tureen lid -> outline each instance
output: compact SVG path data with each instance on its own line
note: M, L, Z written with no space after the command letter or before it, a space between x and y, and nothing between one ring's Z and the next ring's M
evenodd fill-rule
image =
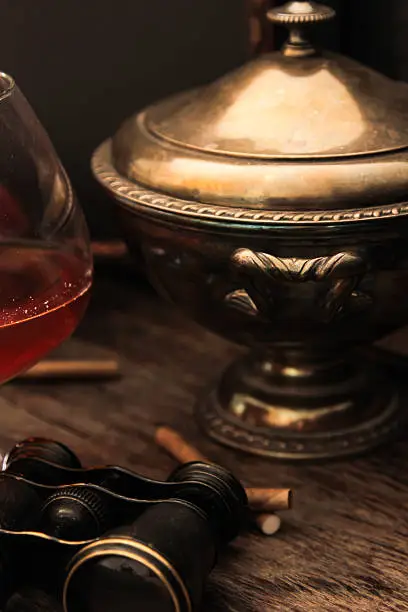
M405 214L408 210L404 202L408 192L408 85L390 79L344 56L318 50L309 40L310 25L334 18L334 10L310 0L295 0L268 12L269 20L289 27L289 38L282 50L258 58L207 86L179 94L150 107L127 120L113 138L103 144L94 155L93 166L97 178L125 204L165 209L178 214L246 220L312 221L329 222Z

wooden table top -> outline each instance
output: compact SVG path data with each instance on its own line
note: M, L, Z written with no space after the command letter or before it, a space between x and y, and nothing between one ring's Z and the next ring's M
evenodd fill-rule
M174 462L146 436L146 423L166 422L179 430L207 456L231 469L247 485L293 487L295 494L294 509L284 514L283 529L271 539L254 533L240 536L221 557L208 583L202 612L343 611L408 611L408 445L403 441L359 459L311 465L287 465L241 454L214 444L198 430L193 414L194 401L239 350L191 323L155 295L151 289L123 269L123 273L103 271L96 280L92 304L78 332L59 352L69 356L89 357L119 353L123 375L120 380L98 382L24 383L13 381L0 390L0 447L4 449L31 434L54 438L71 446L86 464L106 462L129 467L151 477L165 478L175 466ZM43 604L22 598L13 610L38 612L53 609Z

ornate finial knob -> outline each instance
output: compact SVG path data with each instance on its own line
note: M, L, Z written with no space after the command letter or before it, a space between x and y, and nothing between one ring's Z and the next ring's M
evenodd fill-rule
M285 55L293 57L303 57L315 54L315 48L305 36L305 27L330 20L334 18L336 14L334 9L325 5L320 4L311 0L292 0L281 6L270 10L267 15L269 20L274 23L286 26L290 29L290 37L283 50Z

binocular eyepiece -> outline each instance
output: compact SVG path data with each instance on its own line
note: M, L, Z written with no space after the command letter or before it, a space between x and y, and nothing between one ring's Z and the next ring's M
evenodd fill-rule
M247 512L247 500L244 488L232 474L220 466L198 462L182 465L164 482L148 479L123 468L111 466L84 468L74 453L64 445L50 440L31 438L17 445L5 456L0 474L0 594L5 601L17 587L33 584L54 592L61 600L65 612L126 612L142 605L143 612L192 612L200 602L205 581L215 564L218 551L238 534Z

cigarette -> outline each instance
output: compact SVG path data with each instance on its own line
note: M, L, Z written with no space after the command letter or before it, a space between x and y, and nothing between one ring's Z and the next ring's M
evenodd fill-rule
M65 379L86 378L109 378L118 376L120 372L119 363L115 360L43 360L28 370L19 375L18 378L27 380L67 378Z
M186 441L179 433L168 427L164 426L160 426L156 428L155 439L156 443L181 463L187 463L197 461L212 463L193 446ZM252 510L264 514L273 513L280 510L287 510L291 507L292 499L292 493L290 489L254 488L247 488L246 491L249 505Z

